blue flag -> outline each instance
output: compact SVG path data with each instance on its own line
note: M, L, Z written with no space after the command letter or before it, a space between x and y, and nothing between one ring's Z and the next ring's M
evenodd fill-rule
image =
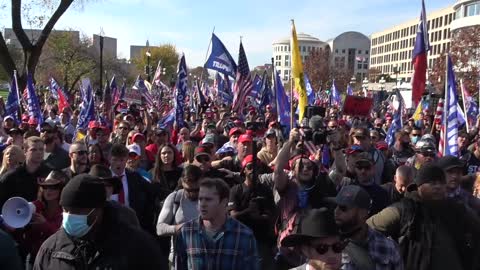
M177 124L178 128L184 127L184 112L185 98L187 94L187 79L188 79L186 62L185 59L185 55L182 55L178 66L176 86L176 90L175 109L176 110L175 115L175 120Z
M283 85L282 81L277 71L276 72L275 85L275 89L277 100L278 115L280 124L285 127L289 131L284 133L289 135L290 129L290 121L291 117L290 112L290 106L287 95L286 94Z
M304 77L306 90L307 93L308 105L313 105L315 101L315 93L312 86L306 73L304 73Z
M250 92L248 96L252 98L252 100L256 100L256 99L261 91L262 93L263 84L263 80L259 75L255 75L255 77L253 81L253 88L251 92ZM257 104L256 102L255 104Z
M266 107L266 106L271 104L272 102L273 97L272 95L272 91L268 77L265 71L264 76L264 83L263 92L261 98L260 105L260 109L263 111Z
M173 126L173 124L175 120L175 109L172 108L170 112L165 116L161 119L159 121L157 124L157 126L161 128L166 129Z
M122 85L121 92L120 90L119 100L123 100L125 98L126 86L126 82L124 81Z
M453 69L453 65L452 60L450 55L448 56L447 71L448 76L447 81L447 88L445 92L445 106L443 124L445 130L444 135L443 141L445 144L444 150L443 156L451 155L459 157L458 140L457 142L459 122L458 117L458 94L456 86L455 75Z
M395 111L392 123L390 127L387 132L387 135L385 140L389 146L393 145L395 141L395 132L402 128L402 116L403 108L404 104L403 99L398 89L397 89L395 93L395 95L399 104L398 109Z
M335 80L333 80L331 92L331 105L333 105L339 107L341 106L341 97L340 93L336 87L335 82Z
M211 53L204 66L206 68L215 70L221 73L232 77L236 77L237 66L234 60L224 45L221 41L216 35L212 33L212 49Z
M9 116L13 117L14 121L18 124L20 122L18 118L18 112L20 107L19 104L17 85L18 85L17 80L16 72L15 71L13 79L11 83L8 95L7 100L5 116Z
M353 95L353 90L350 83L349 85L348 83L347 90L347 95Z
M80 89L82 100L82 102L80 106L82 109L87 107L90 100L92 96L92 89L90 81L88 78L84 78L83 80L82 78Z
M215 82L217 89L217 93L218 95L221 99L223 103L230 104L233 102L233 95L229 89L229 88L226 81L222 79L221 75L218 72L216 75Z
M29 116L34 118L37 119L38 123L38 127L40 127L43 122L43 118L42 113L40 107L39 101L37 97L35 92L35 88L33 83L33 79L31 73L28 73L27 78L27 102L29 114Z
M88 124L91 120L95 120L95 111L94 98L92 94L92 90L90 82L91 81L87 78L83 79L82 80L81 89L83 89L84 95L83 105L81 109L77 123L76 129L86 129L88 125ZM88 100L84 99L88 98Z

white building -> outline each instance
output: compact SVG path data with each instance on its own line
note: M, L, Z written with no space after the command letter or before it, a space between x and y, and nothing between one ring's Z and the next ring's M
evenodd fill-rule
M335 38L327 41L330 47L332 55L331 60L331 66L337 69L343 69L350 73L354 74L357 78L357 80L362 80L367 74L369 66L370 48L370 39L362 33L351 31L340 34L340 35Z
M453 31L466 27L480 25L480 0L457 0L457 2L452 6L455 11L455 18L450 26L452 32Z
M290 48L291 38L287 37L274 42L273 45L273 53L274 63L275 67L283 81L286 82L290 79L291 71L291 50ZM307 34L299 33L297 36L302 61L306 60L311 50L316 49L325 48L328 44L319 40L319 39Z

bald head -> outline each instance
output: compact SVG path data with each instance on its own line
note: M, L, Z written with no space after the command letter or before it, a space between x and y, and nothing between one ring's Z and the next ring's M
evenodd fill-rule
M399 167L398 167L396 171L396 173L394 177L395 186L398 192L402 194L404 193L406 189L413 181L413 170L412 168L408 166L403 165Z

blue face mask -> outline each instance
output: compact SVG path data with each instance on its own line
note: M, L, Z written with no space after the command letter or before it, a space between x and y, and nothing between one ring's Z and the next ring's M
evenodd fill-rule
M419 138L419 136L414 136L410 138L412 139L411 140L414 145L416 144Z
M91 229L92 228L94 223L93 224L89 226L87 222L87 220L88 216L96 209L92 209L87 215L80 215L67 213L63 212L63 217L62 226L68 235L78 238L85 236Z

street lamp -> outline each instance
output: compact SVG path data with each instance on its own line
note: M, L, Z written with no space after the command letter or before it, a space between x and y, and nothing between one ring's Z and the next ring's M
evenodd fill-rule
M145 70L147 77L147 81L151 82L151 75L150 73L151 69L150 62L151 54L149 46L149 42L147 39L146 44L147 49L146 53L147 59L147 64Z
M97 93L100 99L101 100L102 100L103 94L101 88L102 90L103 74L103 56L104 38L104 32L102 27L99 34L99 40L100 58L100 69L99 86L98 91Z
M379 81L382 92L384 90L385 84L386 82L384 77L382 76L380 80Z

